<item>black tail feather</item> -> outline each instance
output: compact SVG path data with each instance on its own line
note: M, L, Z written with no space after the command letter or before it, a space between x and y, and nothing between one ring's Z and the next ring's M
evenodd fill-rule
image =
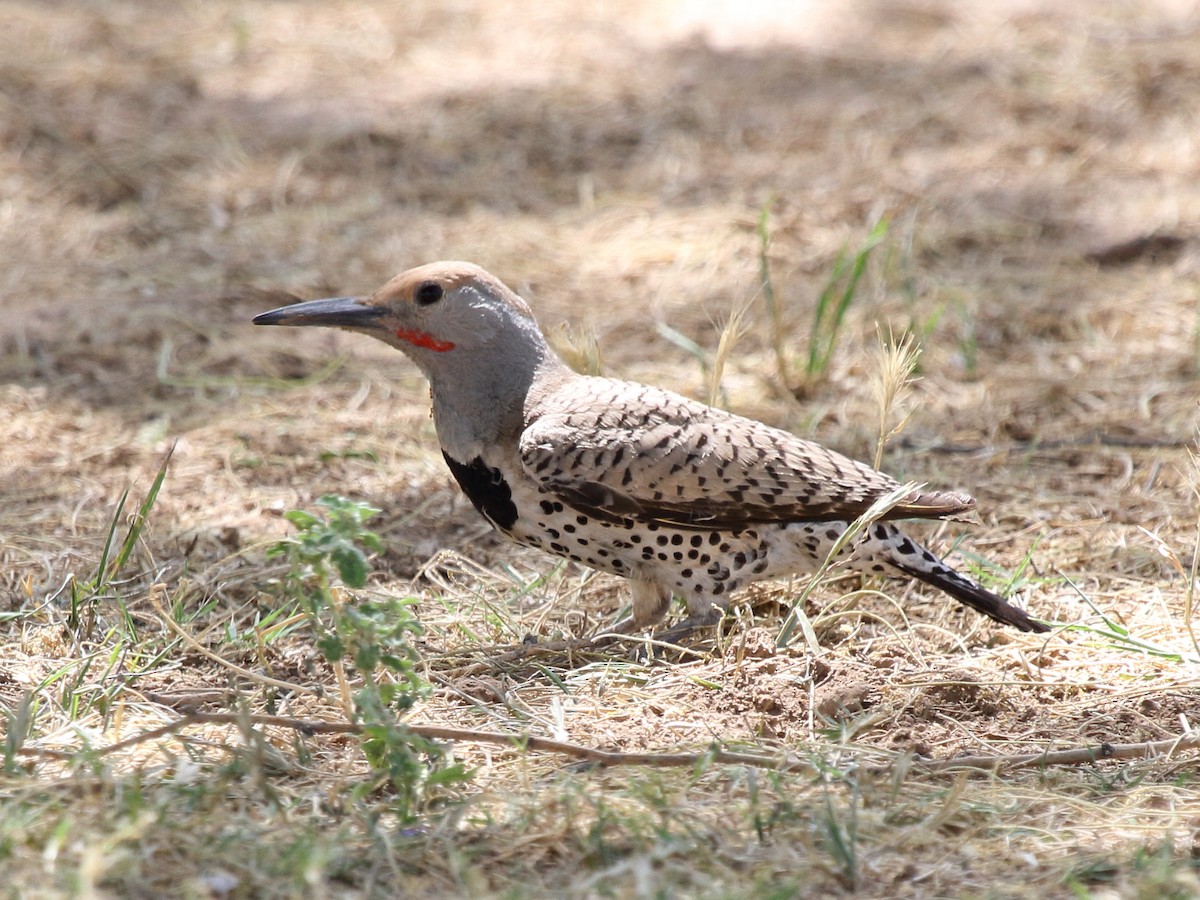
M1045 633L1052 631L1050 627L1033 619L1023 611L996 594L978 585L947 567L937 566L928 572L893 562L899 568L907 574L948 594L964 604L1003 624L1031 633Z

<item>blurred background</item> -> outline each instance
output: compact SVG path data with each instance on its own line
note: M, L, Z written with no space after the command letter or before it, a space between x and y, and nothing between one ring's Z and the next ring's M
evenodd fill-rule
M923 349L910 421L888 463L902 477L969 481L993 502L1008 495L1061 512L1066 495L1086 503L1078 518L1121 518L1142 503L1141 487L1185 493L1157 458L1071 450L1013 468L1003 448L1114 443L1179 448L1193 432L1199 351L1196 223L1200 214L1200 37L1192 3L680 2L592 3L148 2L5 2L0 47L0 368L6 435L0 462L22 475L27 505L59 500L86 517L88 491L123 483L131 466L152 467L165 438L184 436L182 451L225 460L205 477L239 496L270 487L227 464L237 453L306 465L313 444L338 452L362 432L400 422L401 432L379 435L394 474L416 453L416 481L442 475L428 441L393 449L425 413L415 371L389 349L348 335L270 332L247 327L252 314L297 298L369 292L397 271L432 259L463 258L484 265L526 296L561 347L615 375L666 384L869 457L879 430L870 382L880 330L913 335ZM825 363L814 376L807 363L820 294L844 295L846 261L865 263ZM279 403L329 411L296 440L253 425ZM282 397L254 386L310 377L346 355L360 361L318 390ZM193 525L254 523L254 509L215 509L195 500ZM724 325L737 314L742 325L713 392L713 358ZM973 461L902 453L948 443L989 451ZM1140 490L1119 498L1113 478ZM1143 514L1170 517L1170 501ZM282 504L302 496L280 485Z

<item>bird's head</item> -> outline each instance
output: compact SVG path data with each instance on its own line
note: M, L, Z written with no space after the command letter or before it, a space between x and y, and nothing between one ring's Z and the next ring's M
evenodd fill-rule
M461 356L501 342L504 352L516 352L531 342L540 347L542 339L532 314L525 302L496 278L476 265L463 262L437 262L414 268L397 275L369 296L332 298L304 302L266 312L254 318L255 325L322 326L337 327L371 335L402 350L427 371L438 367L439 359Z

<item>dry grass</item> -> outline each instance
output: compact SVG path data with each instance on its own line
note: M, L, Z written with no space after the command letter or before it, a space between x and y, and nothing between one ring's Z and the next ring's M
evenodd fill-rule
M1195 753L983 773L921 768L914 756L1001 755L1172 738L1196 727L1199 654L1192 630L1200 474L1191 462L1199 377L1200 17L1187 3L552 4L294 3L0 2L0 41L0 692L13 756L0 777L0 864L9 896L537 895L1196 896L1200 819ZM712 376L654 327L663 322L719 360L723 404L870 459L879 439L877 325L920 339L920 373L902 407L913 414L885 456L895 476L974 492L982 522L932 535L996 585L1019 588L1036 614L1082 627L1041 637L1008 633L916 588L831 579L805 605L820 653L774 641L800 583L751 590L700 657L645 667L610 653L520 649L522 639L592 634L616 619L625 600L618 582L498 544L451 485L436 450L420 377L393 351L347 335L256 331L249 318L290 298L367 290L408 264L457 256L482 263L525 294L547 327L573 326L582 363L618 374L705 395ZM199 709L343 720L332 674L272 591L264 549L288 530L280 514L333 490L374 502L387 546L366 594L417 596L432 694L413 721L529 734L626 751L736 749L807 757L812 767L787 774L737 765L586 770L557 755L462 742L454 752L476 775L461 797L405 831L379 815L387 797L355 795L366 767L350 737L209 722L101 752ZM813 306L841 246L858 246L882 210L892 227L872 258L824 382L800 405L777 377L777 350L801 358ZM122 490L136 507L173 440L172 469L132 559L92 601L71 606L72 587L94 578ZM758 213L769 202L777 329L760 298ZM737 343L718 351L723 320L745 307Z

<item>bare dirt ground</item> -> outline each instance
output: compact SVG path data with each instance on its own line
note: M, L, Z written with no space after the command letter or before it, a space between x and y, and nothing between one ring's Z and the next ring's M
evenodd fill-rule
M1191 626L1200 480L1194 461L1200 371L1200 12L1191 3L685 2L52 2L0 2L0 687L7 746L0 784L0 863L8 896L677 896L1199 896L1200 812L1195 750L1154 748L1094 764L927 770L920 761L1195 739L1200 653ZM623 653L513 652L530 633L542 642L599 631L627 602L619 582L500 544L456 491L436 449L423 381L398 353L354 335L253 329L252 315L295 299L369 291L401 268L446 257L478 261L522 293L561 342L597 340L606 372L705 396L706 370L662 325L714 352L731 309L749 310L722 381L724 405L869 460L874 452L877 325L915 334L924 348L908 424L884 455L897 477L973 492L981 522L925 533L1060 628L1048 637L1011 633L919 588L831 579L805 601L819 648L775 640L802 581L749 591L698 657L642 666ZM348 738L211 724L151 735L189 709L344 719L335 696L281 692L232 669L329 690L331 675L301 631L267 629L280 567L264 550L291 530L281 514L333 491L374 503L385 542L365 594L415 596L431 693L412 721L550 737L614 751L704 751L713 744L810 760L807 771L782 773L735 765L585 769L561 755L462 742L454 754L476 773L459 800L399 831L353 790L367 767ZM756 223L766 207L788 355L803 355L816 300L842 247L856 248L881 214L889 219L825 379L798 402L778 376L761 288ZM170 470L135 555L82 612L71 596L96 573L122 492L131 487L118 538L174 441Z

